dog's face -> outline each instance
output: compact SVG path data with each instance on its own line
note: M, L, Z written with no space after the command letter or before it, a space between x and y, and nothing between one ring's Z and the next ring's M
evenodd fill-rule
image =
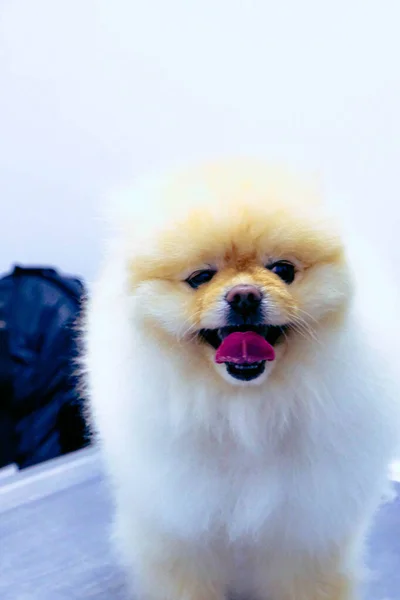
M146 327L171 346L187 353L231 383L237 385L262 384L278 363L284 363L287 348L292 344L311 344L319 329L331 316L342 312L350 297L350 284L340 238L321 218L321 207L294 188L280 190L280 184L271 184L269 178L261 176L259 171L242 174L228 167L218 171L201 171L157 193L157 226L139 251L138 245L130 264L136 309Z

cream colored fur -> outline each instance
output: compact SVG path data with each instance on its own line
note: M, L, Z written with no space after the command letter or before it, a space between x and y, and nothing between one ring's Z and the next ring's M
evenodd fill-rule
M400 410L393 364L398 354L393 299L379 263L373 265L356 242L354 250L341 237L314 193L283 175L272 173L261 164L238 161L149 178L126 192L119 201L116 224L100 275L90 299L85 328L85 361L93 422L100 440L115 499L118 547L140 595L153 600L221 600L229 591L264 600L355 600L363 555L363 540L386 486L386 469L396 450ZM275 321L296 314L297 327L277 349L277 358L258 382L239 384L227 374L224 366L215 366L212 350L193 337L199 326L220 327L224 293L234 282L257 282L270 297ZM299 263L299 277L287 290L264 270L263 260L288 257ZM220 272L219 279L198 295L181 280L211 259ZM235 256L224 251L235 248Z

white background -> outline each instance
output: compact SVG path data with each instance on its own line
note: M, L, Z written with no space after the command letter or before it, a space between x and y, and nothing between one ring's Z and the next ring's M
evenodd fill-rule
M95 275L101 247L102 225L96 218L97 207L108 190L147 168L180 159L258 150L277 160L285 160L320 173L328 189L336 195L338 203L346 204L361 229L395 267L400 255L398 240L400 135L400 5L398 0L253 0L0 0L0 271L7 270L14 261L49 264L90 279Z

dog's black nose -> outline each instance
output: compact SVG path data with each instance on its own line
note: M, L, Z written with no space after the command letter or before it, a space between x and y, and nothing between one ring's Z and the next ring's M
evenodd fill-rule
M244 316L250 316L257 312L260 306L262 298L262 293L258 288L252 285L237 285L230 290L226 296L226 299L232 310L239 315Z

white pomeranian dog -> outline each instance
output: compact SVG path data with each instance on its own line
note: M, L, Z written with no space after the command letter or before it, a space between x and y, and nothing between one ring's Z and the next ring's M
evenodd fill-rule
M397 448L400 407L393 363L398 356L394 301L385 279L380 279L381 264L373 265L363 252L358 260L315 194L289 177L253 160L214 163L145 179L120 197L116 227L89 304L85 326L85 362L94 428L99 437L115 499L116 530L119 550L140 595L150 600L222 600L228 593L258 600L353 600L358 597L364 538L387 485L387 468Z

